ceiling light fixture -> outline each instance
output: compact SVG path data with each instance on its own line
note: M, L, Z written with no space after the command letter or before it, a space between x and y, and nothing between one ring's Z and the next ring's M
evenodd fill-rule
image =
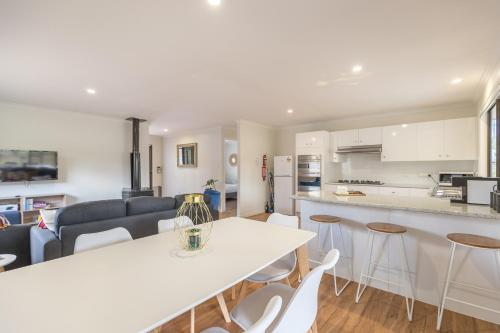
M210 5L215 7L220 5L221 4L221 0L207 0Z
M404 128L408 127L408 124L402 124L403 129Z
M358 73L362 71L363 67L360 65L355 65L354 67L353 65L352 72L354 73Z
M168 129L163 129L163 132L166 132L164 133L168 132Z
M450 81L450 83L456 85L456 84L460 84L463 80L462 78L458 77Z
M95 95L96 94L96 90L92 88L88 88L87 87L86 92L91 95Z
M292 114L294 112L293 109L288 109L287 112L288 114Z

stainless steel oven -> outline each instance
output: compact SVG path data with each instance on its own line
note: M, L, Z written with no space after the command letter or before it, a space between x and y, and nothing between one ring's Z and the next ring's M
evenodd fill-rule
M321 155L299 155L297 159L297 180L298 184L297 189L300 192L306 192L321 191Z

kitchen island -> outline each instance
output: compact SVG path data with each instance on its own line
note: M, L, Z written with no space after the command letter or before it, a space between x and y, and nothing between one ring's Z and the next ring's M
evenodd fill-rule
M485 206L452 203L448 200L429 197L403 197L384 195L352 196L354 197L336 196L331 190L312 193L298 193L292 197L300 202L301 228L318 232L318 224L310 220L309 216L317 214L327 214L342 217L342 229L346 250L342 249L342 244L337 227L333 226L335 246L346 256L352 258L355 281L358 281L363 261L367 250L368 232L365 226L371 222L387 222L404 226L409 230L405 235L405 243L413 286L417 300L436 305L439 303L448 263L450 244L445 236L450 233L469 233L500 238L500 214ZM455 268L456 280L500 291L500 265L493 251L469 249L459 246L455 256ZM391 237L390 242L382 235L376 235L373 255L374 261L378 261L381 265L375 272L376 276L398 283L405 280L398 271L400 268L399 245L397 237ZM500 300L476 290L451 288L449 295L500 310ZM450 301L445 308L461 313L500 324L500 318L497 314ZM320 236L309 242L309 252L312 260L319 260L318 243L322 253L330 249L328 225L320 225ZM347 259L339 261L337 268L337 275L346 279L349 275ZM381 282L372 281L372 286L399 294L405 292Z

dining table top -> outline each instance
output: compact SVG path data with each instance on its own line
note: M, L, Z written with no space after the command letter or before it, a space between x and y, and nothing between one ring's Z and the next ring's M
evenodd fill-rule
M222 292L290 252L303 246L316 235L312 232L289 228L237 217L214 221L210 238L204 250L196 256L179 256L179 238L175 231L155 235L73 255L42 263L21 268L0 274L0 331L4 333L33 332L70 332L74 333L85 332L148 332Z

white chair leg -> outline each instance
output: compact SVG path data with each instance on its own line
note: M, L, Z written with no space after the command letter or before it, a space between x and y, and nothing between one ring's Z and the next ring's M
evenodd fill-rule
M453 242L451 247L448 268L445 280L445 282L441 299L438 309L437 324L436 329L439 330L441 326L444 309L445 301L447 296L451 275L456 246L456 243Z
M407 281L407 286L405 300L406 301L407 313L409 321L413 321L412 320L414 305L415 300L414 295L409 266L404 241L404 237L401 233L400 238L400 249L401 267L401 271L402 275L406 275ZM410 298L411 304L409 301Z
M353 281L354 279L353 267L352 258L352 253L351 251L351 255L345 258L349 259L348 261L350 272L350 281ZM343 235L341 224L338 224L340 237L341 238L342 246L344 253L347 253L346 249L345 242Z
M359 303L359 301L369 282L368 278L367 277L366 283L361 291L360 293L360 291L362 283L363 276L368 276L370 269L373 248L374 238L375 234L371 231L369 231L369 236L367 250L369 250L370 255L365 257L361 271L359 280L355 299L355 303ZM366 270L366 274L364 274L365 269Z

